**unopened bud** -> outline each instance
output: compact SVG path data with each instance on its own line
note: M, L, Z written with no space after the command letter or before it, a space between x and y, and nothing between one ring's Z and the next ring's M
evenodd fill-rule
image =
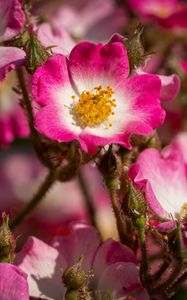
M10 230L9 225L9 218L4 212L2 216L3 222L0 228L0 262L4 262L13 263L15 258L15 256L14 252L15 252L16 243L12 233Z
M125 45L127 48L128 56L131 69L131 70L135 68L141 63L143 62L146 56L146 54L145 50L143 46L142 39L143 29L144 29L142 25L139 25L135 31L133 37L125 41Z
M72 289L77 290L84 285L88 277L88 275L82 268L82 266L83 256L81 256L78 262L72 266L67 268L64 272L63 275L63 282L68 289Z
M37 68L43 64L50 56L49 52L42 46L35 33L31 31L30 34L29 38L24 48L24 49L26 53L26 67L29 73L33 74Z
M143 215L144 216L146 212L146 205L144 197L140 191L136 190L132 183L130 181L129 186L128 203L128 214L134 219L136 219Z

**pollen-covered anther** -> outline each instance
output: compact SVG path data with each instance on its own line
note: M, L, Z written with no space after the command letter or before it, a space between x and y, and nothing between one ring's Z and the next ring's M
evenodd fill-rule
M105 89L102 88L102 86L98 86L96 87L90 91L84 91L80 94L79 101L73 105L74 114L75 114L77 120L79 121L80 125L86 127L86 126L93 127L105 121L108 121L108 126L112 126L112 124L108 119L110 116L115 114L114 109L116 106L116 100L112 98L114 92L110 86L109 86Z

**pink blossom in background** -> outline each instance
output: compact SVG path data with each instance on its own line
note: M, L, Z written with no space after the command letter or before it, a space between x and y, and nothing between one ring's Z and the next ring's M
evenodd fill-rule
M129 4L132 8L135 13L136 14L140 15L144 20L148 21L152 20L156 20L159 25L165 28L169 29L173 29L180 32L187 29L187 6L184 1L176 0L140 0L142 1L136 0L128 0Z
M29 130L28 125L24 111L19 104L20 95L19 95L12 89L17 87L18 83L14 69L18 67L23 64L25 55L23 50L13 47L0 47L0 109L0 144L5 147L9 145L15 138L20 137L29 137Z
M121 32L124 28L127 23L127 14L124 8L116 4L114 0L96 0L92 1L82 0L77 1L75 0L71 0L69 1L65 1L60 4L54 1L45 1L45 3L41 3L41 8L36 5L35 12L36 14L40 15L46 14L47 19L50 19L52 26L59 29L64 27L69 33L69 34L78 40L83 39L87 39L95 41L104 40L108 39L111 34L115 32Z
M63 26L57 27L52 26L48 23L43 23L38 26L37 30L37 36L40 41L44 47L47 47L52 46L51 50L53 54L54 53L60 53L66 55L68 55L76 43L70 35L67 30L62 27Z
M136 188L141 190L145 193L145 197L147 201L149 207L155 215L167 220L182 219L186 214L187 184L187 180L185 170L185 165L184 160L182 154L179 150L169 146L163 150L161 154L157 149L147 149L140 153L137 160L130 170L129 175L133 182ZM170 225L166 223L165 225Z
M19 268L11 264L5 263L0 263L0 294L1 300L29 300L29 293L28 289L27 276L25 272L24 272Z
M101 244L99 237L95 229L87 225L79 224L75 224L67 229L66 235L55 238L52 247L33 237L29 238L22 250L17 256L17 266L28 274L28 279L30 296L45 299L61 300L65 293L65 288L62 282L62 274L64 269L76 263L81 255L84 256L82 268L86 271L93 269L94 277L90 279L90 288L95 287L94 291L98 289L103 293L110 291L113 297L119 297L134 294L134 299L141 300L145 300L149 299L147 293L142 287L139 277L139 271L136 265L136 260L132 250L118 242L114 241L110 239Z
M8 40L13 38L20 33L22 28L23 28L25 20L25 16L23 11L22 8L20 0L0 0L0 42Z
M130 149L129 138L131 134L136 134L149 135L153 130L161 125L164 119L165 113L161 107L159 99L161 83L159 78L154 75L139 75L131 78L127 78L129 74L129 65L126 50L121 43L95 44L88 42L83 42L75 46L71 52L68 60L62 55L57 55L51 58L35 71L33 82L33 93L34 99L42 106L36 114L35 125L39 132L51 139L61 142L76 140L79 141L83 150L90 153L95 151L97 146L101 146L112 143L116 143ZM97 100L93 102L95 96ZM86 101L91 98L91 102Z

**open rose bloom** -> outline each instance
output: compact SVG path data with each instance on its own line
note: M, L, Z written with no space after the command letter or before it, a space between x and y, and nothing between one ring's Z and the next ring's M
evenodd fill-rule
M94 152L97 146L101 146L112 143L116 143L122 145L123 147L130 148L129 138L131 134L135 134L148 135L163 122L165 114L160 105L159 99L161 84L160 79L154 75L139 75L129 78L129 64L126 50L121 43L95 44L88 42L83 42L75 46L71 52L68 59L62 55L57 55L51 58L42 65L35 73L33 79L33 95L35 100L40 104L40 108L35 117L35 125L38 131L47 137L62 142L67 142L73 140L78 140L85 152Z

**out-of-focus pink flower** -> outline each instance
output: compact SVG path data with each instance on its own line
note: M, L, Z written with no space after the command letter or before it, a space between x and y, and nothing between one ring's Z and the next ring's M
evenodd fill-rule
M27 275L19 268L11 264L5 263L0 263L0 299L3 300L13 299L16 300L29 300L29 295L27 279Z
M8 146L16 137L27 137L29 134L29 130L27 121L23 110L18 102L20 97L13 89L17 87L17 80L16 75L14 69L19 66L23 64L24 58L25 56L24 51L14 47L0 47L0 144L4 146Z
M84 38L95 41L108 39L111 34L115 32L121 32L127 22L127 15L125 12L124 8L117 5L114 0L96 0L92 1L82 0L77 1L75 0L63 2L59 7L59 3L53 1L53 3L50 1L46 3L41 5L41 13L43 17L44 10L44 5L46 5L45 12L47 17L55 28L65 28L71 35L79 40ZM38 10L39 15L40 14L40 10Z
M25 16L21 5L20 0L0 0L0 42L8 40L12 38L13 38L20 33L25 21Z
M129 74L129 64L126 50L121 43L95 44L88 42L82 42L75 46L71 52L68 60L62 55L56 55L45 62L41 67L36 70L33 80L33 92L34 98L41 106L35 117L35 125L39 132L50 138L61 142L74 140L78 140L85 151L90 153L95 151L97 146L101 146L112 143L117 143L127 148L131 147L129 140L130 134L138 134L147 135L151 134L152 130L160 126L164 119L165 113L160 106L159 98L161 85L160 80L157 76L148 74L135 76L131 78L127 78Z
M65 28L61 27L57 27L52 26L48 23L43 23L38 26L37 33L38 38L44 47L47 47L52 46L51 51L54 53L60 53L65 55L69 55L70 52L75 45L76 43L71 37L67 30Z
M129 175L133 182L136 188L142 190L145 194L146 199L149 207L155 214L161 218L168 220L178 219L182 219L186 214L187 185L187 180L185 170L185 165L184 160L181 153L178 149L174 149L172 146L168 147L163 150L161 154L157 149L147 149L140 153L136 162L131 168L129 172ZM166 223L167 227L171 225Z
M142 1L136 0L128 0L129 4L132 8L134 12L141 16L146 20L148 20L148 21L153 19L157 21L159 25L169 29L176 29L174 30L181 29L186 29L187 27L187 5L182 2L183 1L177 0L140 0Z
M54 299L59 300L63 298L66 289L63 284L61 279L62 275L62 270L76 263L82 254L84 257L82 266L85 271L93 270L94 277L90 280L90 289L95 287L93 292L100 291L105 294L108 290L114 297L124 296L133 293L134 299L149 299L147 293L142 287L139 277L139 271L136 265L136 260L132 250L118 242L109 239L100 245L100 240L94 228L87 225L79 224L75 224L67 228L66 235L55 238L52 247L35 238L30 238L27 242L22 250L17 256L17 265L28 274L28 280L29 284L30 296L48 299Z

